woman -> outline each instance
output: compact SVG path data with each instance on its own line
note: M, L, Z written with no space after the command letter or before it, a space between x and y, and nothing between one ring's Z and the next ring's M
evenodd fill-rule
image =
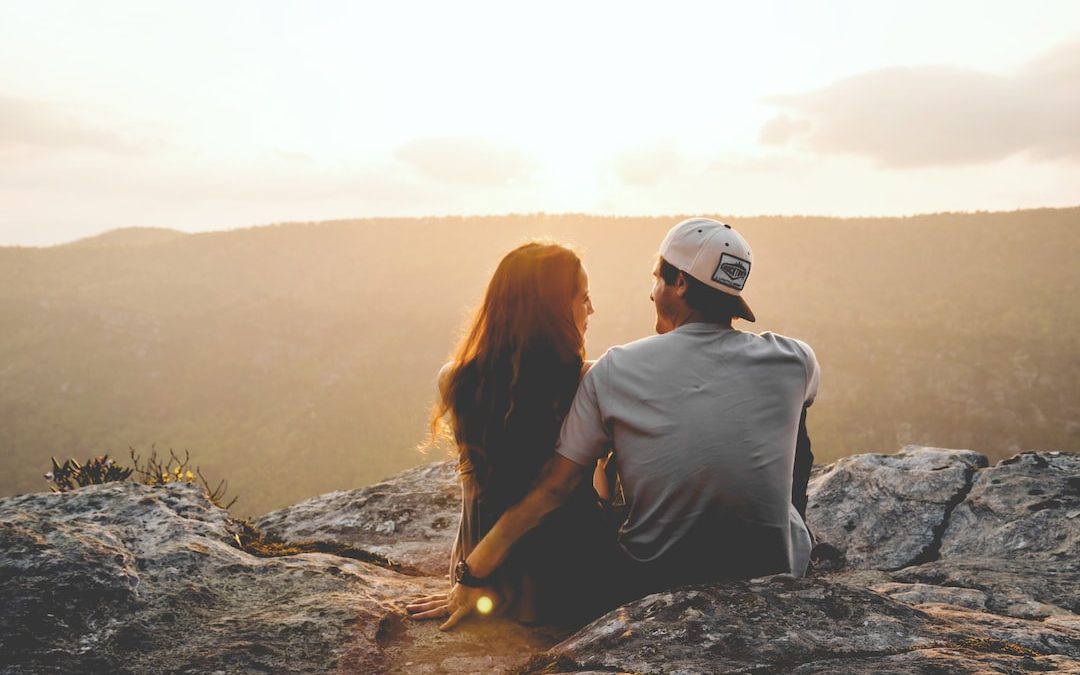
M523 498L552 454L562 421L588 364L584 360L584 336L593 308L589 294L588 276L577 254L558 244L531 242L512 250L502 259L487 288L486 295L454 357L439 373L439 400L432 414L432 435L448 430L457 446L462 490L462 514L451 558L451 579L455 565L467 556L505 510ZM594 489L585 481L568 501L518 544L491 580L499 611L525 622L538 621L571 624L584 620L595 608L589 599L590 565L598 561L606 530ZM431 596L407 606L415 618L445 617L444 596Z

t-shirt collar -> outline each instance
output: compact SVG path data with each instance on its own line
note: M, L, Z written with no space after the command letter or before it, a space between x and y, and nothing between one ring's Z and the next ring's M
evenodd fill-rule
M687 323L674 329L672 332L694 333L695 334L705 333L734 331L734 328L726 324L702 321Z

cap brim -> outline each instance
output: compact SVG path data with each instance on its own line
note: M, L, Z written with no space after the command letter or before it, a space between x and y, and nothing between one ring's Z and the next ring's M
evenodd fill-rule
M742 296L734 296L738 299L739 313L736 315L750 322L755 322L756 318L753 312Z

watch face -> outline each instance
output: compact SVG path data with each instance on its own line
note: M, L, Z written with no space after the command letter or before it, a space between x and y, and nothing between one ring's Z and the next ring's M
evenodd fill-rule
M455 572L454 577L455 582L459 582L463 578L467 572L467 565L465 561L461 559L457 564L455 568Z

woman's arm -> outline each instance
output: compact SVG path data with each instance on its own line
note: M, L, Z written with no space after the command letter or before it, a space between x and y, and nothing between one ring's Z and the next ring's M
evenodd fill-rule
M467 563L470 573L474 576L482 578L489 576L499 567L515 542L539 523L545 515L560 505L570 494L587 471L587 467L583 467L557 453L545 466L539 483L518 503L506 511L467 557ZM448 630L473 611L479 598L490 592L486 589L455 584L445 601L430 603L424 606L417 606L418 611L427 610L424 616L450 615L447 621L440 626L440 630Z
M475 491L468 489L475 487L462 479L462 502L457 535L451 551L449 579L453 580L453 571L459 559L463 559L470 553L476 542L474 525L475 507ZM407 604L407 612L412 619L422 619L447 616L443 609L447 603L447 594L437 594L418 598ZM448 362L441 367L437 377L438 406L444 406L448 399L450 376L455 362Z

